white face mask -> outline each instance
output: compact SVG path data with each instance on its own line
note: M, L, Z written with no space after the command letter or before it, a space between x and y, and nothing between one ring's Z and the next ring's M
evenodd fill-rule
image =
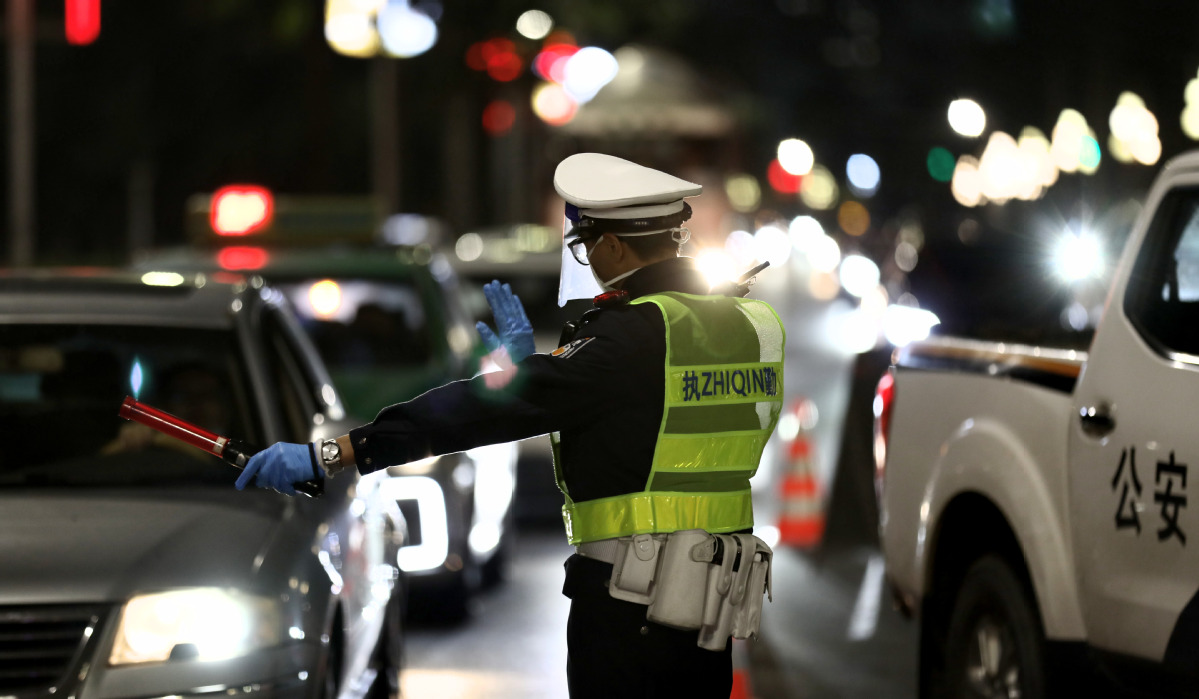
M631 275L641 268L633 269L612 278L606 281L601 279L596 272L594 266L589 264L589 269L596 282L603 291L608 292L614 290L613 284ZM591 254L598 247L598 243L592 250L587 253L588 262L590 263Z

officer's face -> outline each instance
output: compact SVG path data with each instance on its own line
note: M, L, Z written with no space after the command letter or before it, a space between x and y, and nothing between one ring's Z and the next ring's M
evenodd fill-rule
M605 234L584 243L587 253L588 262L599 276L606 278L606 273L611 265L611 248L619 244L619 238L610 234Z

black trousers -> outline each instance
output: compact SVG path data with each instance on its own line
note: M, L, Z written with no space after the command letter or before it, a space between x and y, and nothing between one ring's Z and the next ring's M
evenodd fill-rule
M566 576L563 593L572 600L567 631L568 653L567 675L571 699L665 699L685 696L689 699L728 699L732 685L731 643L718 653L697 647L698 631L681 631L646 621L646 606L611 598L607 588L613 566L575 554L565 562Z

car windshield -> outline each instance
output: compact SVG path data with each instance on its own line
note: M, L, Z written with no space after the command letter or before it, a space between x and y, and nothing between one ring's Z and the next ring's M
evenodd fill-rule
M276 281L276 285L289 298L304 328L316 345L327 366L333 371L367 369L399 369L423 366L432 357L429 324L421 297L415 287L403 281L338 279L325 278L296 281Z
M244 381L233 336L229 331L153 327L35 324L6 326L0 336L0 434L7 436L6 447L0 451L0 487L110 487L209 484L228 486L237 472L207 452L120 418L117 412L126 394L217 434L253 441Z

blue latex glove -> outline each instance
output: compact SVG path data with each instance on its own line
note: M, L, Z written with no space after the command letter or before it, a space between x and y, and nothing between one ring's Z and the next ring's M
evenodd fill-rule
M253 478L258 487L271 488L289 495L295 495L293 484L313 480L315 471L317 478L324 478L323 470L313 467L310 445L278 442L251 457L235 484L237 490L242 490Z
M512 363L518 362L536 351L532 328L519 297L512 293L510 286L493 280L482 287L497 324L498 336L486 323L478 322L476 327L487 350L491 353L502 346L506 348Z

